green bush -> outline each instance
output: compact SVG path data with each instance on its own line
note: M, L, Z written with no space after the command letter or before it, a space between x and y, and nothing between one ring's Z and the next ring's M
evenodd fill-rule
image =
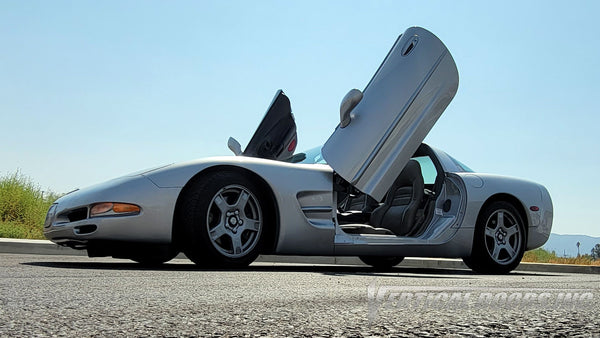
M43 225L46 213L52 202L59 197L57 194L43 191L27 177L16 171L15 173L0 177L0 237L13 238L43 239Z
M555 253L553 252L549 252L542 248L538 248L533 250L529 251L526 252L523 259L524 261L528 261L544 263L548 263L552 260L556 259L557 257Z

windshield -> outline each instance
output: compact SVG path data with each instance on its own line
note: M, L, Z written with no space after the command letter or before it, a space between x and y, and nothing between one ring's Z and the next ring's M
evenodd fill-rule
M314 164L327 164L327 163L321 154L321 145L316 147L312 148L296 154L284 161L293 163Z

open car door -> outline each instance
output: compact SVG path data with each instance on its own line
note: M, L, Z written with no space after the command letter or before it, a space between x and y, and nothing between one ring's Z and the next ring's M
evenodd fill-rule
M260 124L247 146L242 155L277 160L285 160L293 155L297 143L296 126L291 110L291 106L288 97L284 94L282 90L278 90L274 98Z
M380 201L455 95L458 87L458 70L450 53L445 46L434 34L420 27L413 27L406 30L397 40L373 77L364 90L361 97L359 91L355 90L351 111L347 114L342 113L341 122L322 148L322 154L329 165L344 179L361 191ZM342 110L349 105L342 101Z

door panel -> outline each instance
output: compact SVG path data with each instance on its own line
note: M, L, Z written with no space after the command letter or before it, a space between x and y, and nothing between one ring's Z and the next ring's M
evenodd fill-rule
M296 147L297 142L296 125L291 110L291 106L288 97L284 94L282 90L278 90L273 100L255 133L243 153L244 156L256 157L277 160L284 160L292 156Z
M441 41L434 35L423 28L413 27L407 30L399 37L383 62L363 92L363 98L352 111L350 123L344 129L339 125L323 147L322 152L329 165L342 177L361 191L380 201L401 171L455 95L458 87L458 72L452 56Z

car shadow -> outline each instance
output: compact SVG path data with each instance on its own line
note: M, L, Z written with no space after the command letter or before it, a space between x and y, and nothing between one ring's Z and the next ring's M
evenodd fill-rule
M285 263L254 263L249 266L240 268L204 268L191 263L166 263L159 266L146 266L133 262L76 262L54 261L42 261L38 262L24 262L20 264L25 265L61 269L109 270L124 271L209 271L241 272L267 272L271 273L286 272L297 272L318 273L335 276L348 275L359 275L389 277L420 278L425 277L430 278L459 279L474 279L481 275L465 269L428 268L422 267L409 267L397 266L385 271L379 271L369 266L322 264L317 265ZM533 273L514 271L509 275L520 276L551 276L538 273Z

